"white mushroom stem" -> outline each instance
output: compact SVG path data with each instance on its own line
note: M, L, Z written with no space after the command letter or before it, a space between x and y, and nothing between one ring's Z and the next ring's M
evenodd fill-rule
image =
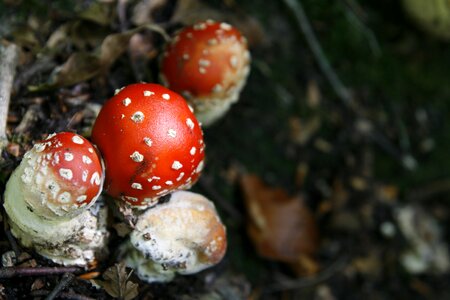
M219 218L212 202L201 195L184 191L177 191L172 194L169 201L147 210L139 219L133 231L130 235L130 241L123 248L124 258L128 266L134 268L141 279L148 282L166 282L172 280L176 273L183 274L193 274L216 264L223 258L226 248L225 228Z
M18 50L15 44L5 42L1 42L0 45L0 153L7 144L6 128L8 111L13 80L15 75L18 58Z
M39 254L51 260L56 263L69 266L71 265L86 266L98 259L107 255L106 244L109 233L106 228L107 216L107 209L103 202L99 200L91 207L82 213L70 219L64 219L48 220L43 218L31 211L21 197L12 198L6 193L4 206L9 218L12 233L20 242L23 246L32 248Z

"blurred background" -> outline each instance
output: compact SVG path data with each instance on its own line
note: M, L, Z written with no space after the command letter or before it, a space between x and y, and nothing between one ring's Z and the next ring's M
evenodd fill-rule
M137 299L450 299L449 251L450 143L450 0L444 0L353 0L205 1L195 0L13 1L0 1L0 43L15 43L20 51L7 118L7 141L0 159L0 193L4 191L6 181L32 143L53 132L75 131L87 137L101 105L120 87L138 81L158 82L158 59L164 48L164 34L170 36L185 25L208 19L228 22L239 29L248 41L252 59L250 75L239 100L221 120L204 130L207 160L203 175L193 190L206 196L214 202L228 230L228 250L225 259L217 266L197 275L178 277L170 284L146 284L132 277L139 286ZM0 279L0 299L39 299L39 290L51 289L59 280L54 275L20 279ZM93 299L108 299L114 296L84 280L78 279L69 288L73 294ZM12 249L2 229L0 248L2 255ZM98 267L99 275L117 261L112 257ZM46 261L29 252L36 265L49 265ZM112 241L110 247L113 254L117 244Z

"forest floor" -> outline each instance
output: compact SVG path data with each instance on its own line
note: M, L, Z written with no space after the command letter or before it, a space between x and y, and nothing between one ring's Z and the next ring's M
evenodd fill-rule
M195 275L176 277L174 281L164 284L146 284L132 274L130 280L137 284L138 299L450 299L450 261L449 257L450 139L450 67L449 43L433 37L408 18L398 1L312 0L254 1L172 1L81 1L3 1L0 5L0 42L14 42L20 49L7 120L6 133L9 141L0 158L0 191L1 195L11 173L34 142L53 132L74 131L88 138L98 109L120 87L138 81L158 82L158 58L164 46L163 30L171 35L184 24L207 19L226 21L235 26L247 37L252 57L251 73L239 100L224 118L204 131L206 147L206 165L201 180L192 188L214 202L227 228L228 240L227 255L219 265ZM109 299L116 296L92 283L93 278L101 279L106 270L117 267L116 247L123 239L112 229L109 260L100 262L96 269L70 279L58 297L66 299ZM0 278L0 299L42 299L68 278L50 271L40 275ZM7 266L15 270L25 267L39 268L53 265L38 255L14 243L3 214L0 238L1 274ZM111 47L109 51L100 51L102 45ZM257 222L261 217L266 221L262 227ZM19 256L10 261L12 250ZM257 213L251 209L256 206L261 210Z

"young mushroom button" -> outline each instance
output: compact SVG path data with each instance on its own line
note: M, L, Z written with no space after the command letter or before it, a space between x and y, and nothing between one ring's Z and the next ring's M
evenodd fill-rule
M68 132L63 132L48 136L45 140L34 145L33 149L25 154L24 159L14 175L18 180L12 180L9 186L10 192L20 194L30 208L36 213L48 219L53 219L61 217L69 218L80 213L83 207L91 205L100 194L103 180L103 170L101 160L92 144L81 136Z
M92 139L97 145L105 160L106 172L105 190L109 194L126 202L132 206L142 208L152 206L157 203L158 198L168 194L173 190L190 188L197 180L203 167L204 152L203 133L197 120L186 102L181 96L162 86L155 84L140 83L127 86L105 103L93 127Z
M99 251L105 244L108 234L106 230L106 210L96 201L100 194L104 177L101 159L93 145L81 136L68 132L64 132L51 135L46 139L34 145L32 149L26 153L18 168L14 171L6 185L4 200L4 205L13 234L23 246L33 248L40 254L58 263L69 265L79 265L83 266L94 261L99 255Z
M176 34L171 43L167 45L161 61L160 77L163 83L170 88L186 97L187 101L193 105L198 120L206 126L211 124L224 115L232 103L236 102L249 74L250 53L247 49L247 42L237 29L226 23L209 20L186 27Z

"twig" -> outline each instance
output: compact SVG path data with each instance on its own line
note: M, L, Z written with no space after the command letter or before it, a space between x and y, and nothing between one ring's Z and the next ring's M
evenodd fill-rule
M308 45L318 63L320 68L327 78L338 97L349 110L353 114L360 118L362 117L362 113L355 108L351 94L347 88L339 78L326 57L318 40L313 31L310 23L303 8L300 0L283 0L283 3L292 11L299 26L304 35ZM413 156L408 154L404 155L381 133L374 129L368 132L368 137L387 153L395 158L405 169L412 170L417 167L417 163Z
M82 295L70 292L62 292L60 293L59 293L58 297L62 299L79 300L96 300L93 298ZM30 294L31 297L40 297L47 296L50 292L47 290L34 290L36 291L32 291Z
M348 256L346 255L337 260L327 268L322 271L313 277L307 278L303 278L291 280L289 279L285 279L280 282L273 285L269 286L263 290L263 293L271 293L288 290L298 289L305 288L316 285L330 278L345 267L348 261Z
M52 300L64 289L68 286L75 277L73 274L69 273L64 273L61 280L55 287L52 291L45 299L46 300Z
M10 278L17 277L32 276L55 275L67 273L78 273L82 271L82 269L75 267L34 267L36 268L28 267L6 267L4 268L0 268L0 278Z
M306 15L300 0L283 0L284 4L293 12L294 16L306 39L307 43L314 55L322 71L325 75L338 96L345 105L350 106L352 101L352 97L348 90L341 81L330 64L324 53L322 48L315 35L313 31L310 23Z
M0 44L0 153L7 144L6 130L8 111L10 101L13 79L15 75L18 58L18 49L15 44L2 41Z
M362 10L358 3L352 0L345 1L350 8L346 11L348 17L350 21L362 31L369 43L370 48L372 51L373 55L377 57L381 55L381 48L373 31L369 28L366 25L361 18L361 12Z

